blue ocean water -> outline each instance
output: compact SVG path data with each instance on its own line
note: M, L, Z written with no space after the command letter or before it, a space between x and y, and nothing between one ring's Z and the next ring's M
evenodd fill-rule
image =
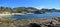
M49 14L32 14L20 15L14 15L8 16L11 18L21 19L32 18L45 18L56 17L60 17L60 13L53 13Z

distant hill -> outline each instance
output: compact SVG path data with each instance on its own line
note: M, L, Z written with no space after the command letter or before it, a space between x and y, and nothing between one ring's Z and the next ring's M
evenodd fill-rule
M15 13L40 13L38 14L43 13L44 13L48 12L46 13L51 12L60 12L60 10L54 9L56 8L48 9L42 8L40 11L39 9L32 7L18 7L14 8L6 7L1 6L0 9L0 13L6 11L6 12Z

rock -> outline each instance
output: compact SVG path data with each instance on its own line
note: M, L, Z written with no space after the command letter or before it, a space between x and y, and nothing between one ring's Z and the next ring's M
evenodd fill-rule
M30 23L29 26L30 27L42 27L38 24L34 23Z

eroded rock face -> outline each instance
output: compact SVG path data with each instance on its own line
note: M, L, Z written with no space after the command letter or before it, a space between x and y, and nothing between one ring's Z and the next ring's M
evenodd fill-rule
M38 24L34 23L30 23L29 26L30 27L42 27Z

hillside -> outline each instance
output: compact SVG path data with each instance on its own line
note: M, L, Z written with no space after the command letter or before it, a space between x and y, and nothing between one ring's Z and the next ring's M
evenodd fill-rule
M49 13L60 12L60 10L54 9L56 8L48 9L42 8L40 11L39 9L32 7L18 7L14 8L6 7L0 7L0 14L6 13L6 12L11 14L12 13L19 13L26 14L30 13L37 14Z

